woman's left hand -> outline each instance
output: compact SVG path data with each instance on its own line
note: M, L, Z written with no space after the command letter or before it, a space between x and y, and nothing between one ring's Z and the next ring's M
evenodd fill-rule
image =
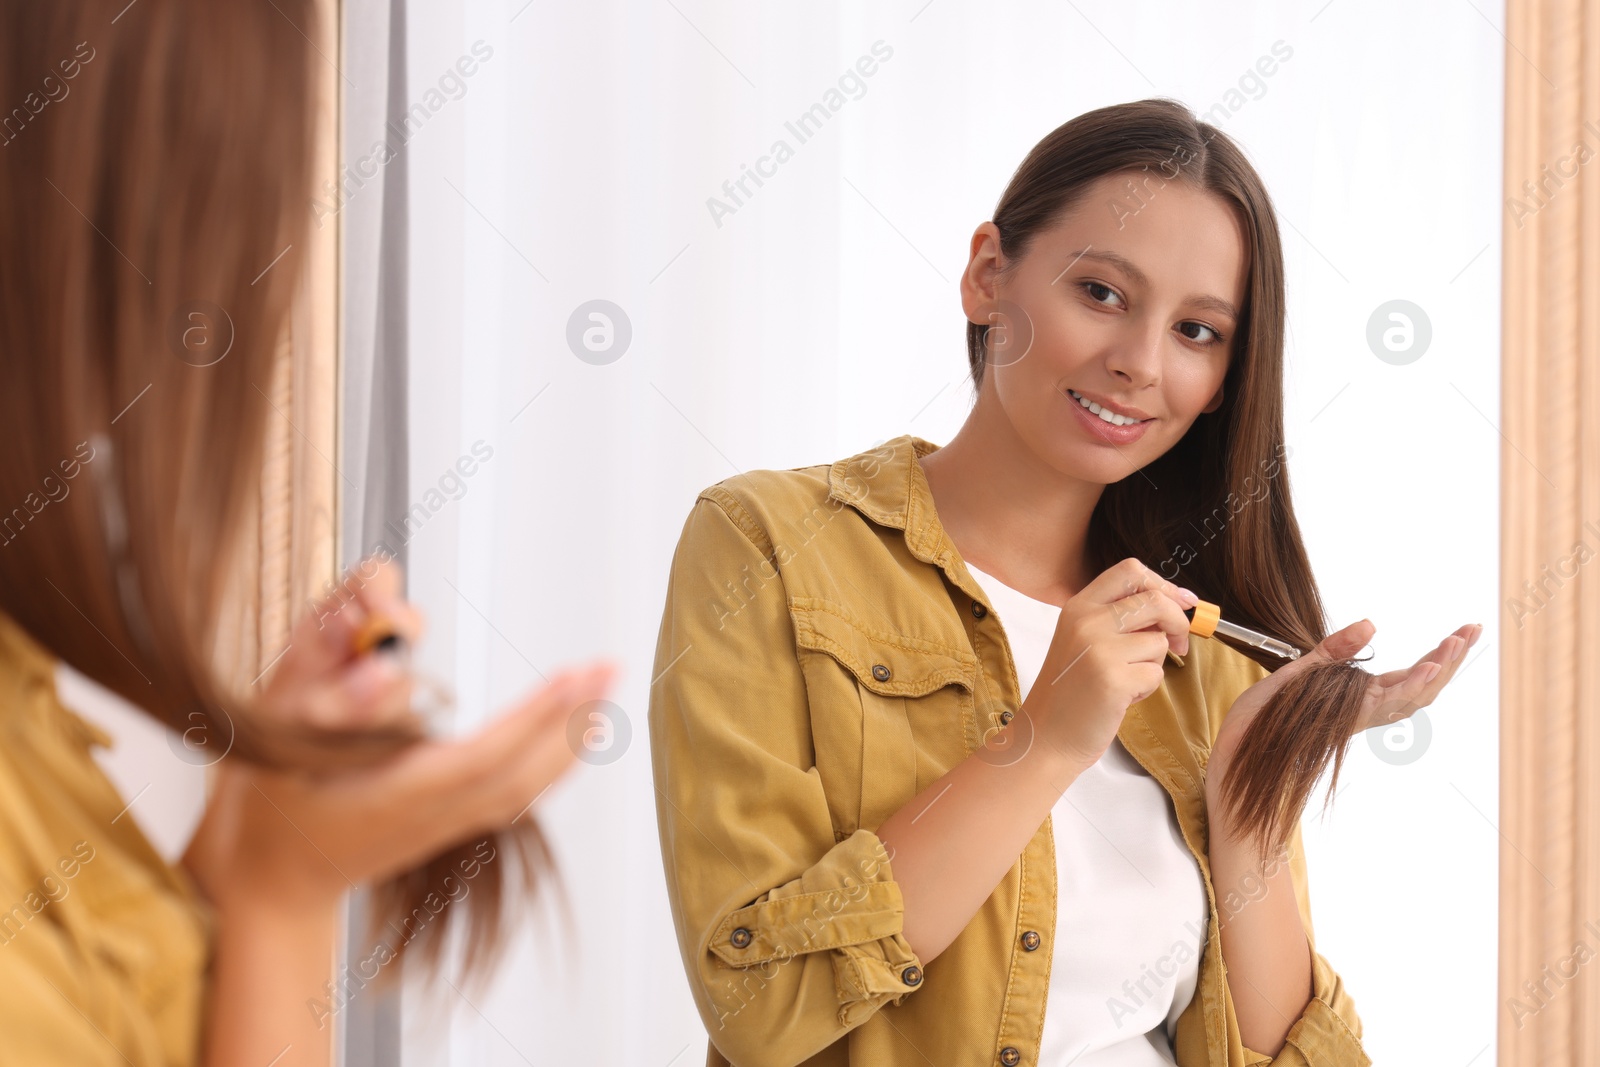
M257 765L230 751L219 759L204 815L183 862L214 907L256 912L268 907L311 912L359 884L379 882L424 861L444 848L508 828L577 758L565 727L576 709L605 697L619 665L599 660L583 667L563 669L492 722L465 736L416 737L408 743L385 744L384 753L360 764L337 758L326 767ZM357 631L374 616L381 616L405 642L414 643L422 631L422 614L403 599L400 565L392 560L368 559L298 622L255 713L276 728L321 730L351 736L390 729L411 719L409 674L387 654L361 654L351 647ZM303 744L296 755L308 760L315 749Z
M1409 668L1396 669L1376 676L1369 682L1355 732L1391 724L1430 704L1465 661L1465 653L1482 633L1482 624L1468 624L1459 628ZM1366 646L1376 627L1365 618L1329 635L1310 652L1282 666L1240 695L1227 714L1213 748L1207 776L1208 795L1221 786L1222 770L1229 761L1246 729L1274 693L1299 673L1321 663L1349 658Z

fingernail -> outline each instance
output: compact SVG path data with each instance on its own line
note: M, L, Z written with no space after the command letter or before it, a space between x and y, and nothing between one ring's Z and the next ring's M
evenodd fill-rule
M1197 594L1187 588L1179 587L1178 589L1179 599L1189 606L1193 606L1199 603L1200 599Z

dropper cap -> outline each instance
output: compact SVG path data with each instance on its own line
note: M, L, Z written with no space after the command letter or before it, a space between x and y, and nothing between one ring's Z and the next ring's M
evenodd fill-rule
M1293 660L1299 658L1302 653L1298 648L1263 633L1223 620L1218 605L1202 600L1193 607L1184 610L1185 616L1190 619L1190 632L1202 636L1209 637L1219 634L1239 641L1286 659Z

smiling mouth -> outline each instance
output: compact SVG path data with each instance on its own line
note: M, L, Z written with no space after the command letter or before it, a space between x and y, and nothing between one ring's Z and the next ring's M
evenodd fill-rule
M1130 426L1154 420L1146 419L1142 420L1119 415L1084 397L1069 387L1066 391L1072 400L1091 414L1114 426Z

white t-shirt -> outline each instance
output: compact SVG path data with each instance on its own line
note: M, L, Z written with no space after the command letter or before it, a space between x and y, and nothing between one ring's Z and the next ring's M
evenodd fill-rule
M1172 1041L1177 1019L1195 995L1209 909L1199 867L1184 841L1169 795L1115 738L1100 760L1074 780L1051 811L1058 879L1056 944L1039 946L1053 951L1039 1065L1048 1067L1173 1067ZM1010 644L1024 698L1039 674L1059 619L1061 607L1028 597L967 563L968 569L988 595Z

